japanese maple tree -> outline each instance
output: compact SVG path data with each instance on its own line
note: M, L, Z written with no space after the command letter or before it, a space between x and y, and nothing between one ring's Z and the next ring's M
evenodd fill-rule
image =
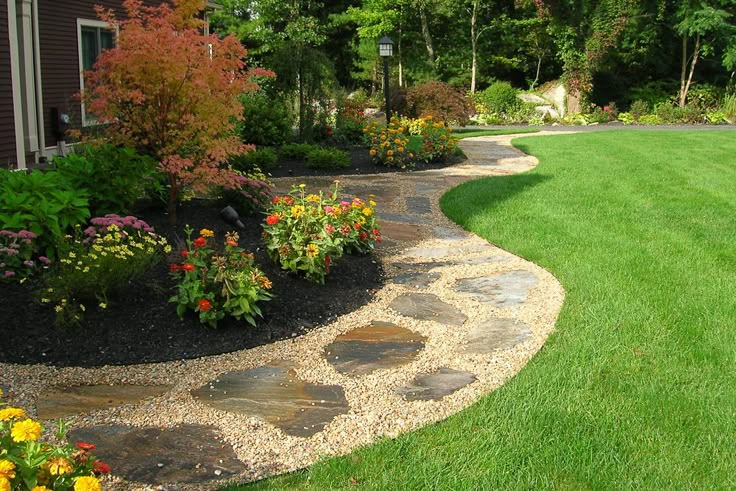
M183 188L199 193L213 186L236 187L236 175L225 165L228 157L250 151L252 147L241 142L235 131L236 121L242 118L241 93L259 90L255 77L272 74L264 70L248 69L245 64L246 50L234 36L221 39L214 35L205 35L200 15L206 0L173 0L156 7L143 6L141 0L126 0L123 4L126 11L126 19L117 19L113 11L97 7L98 16L117 32L115 48L101 52L93 71L85 73L86 89L82 96L88 110L99 123L105 123L107 136L116 143L134 147L157 158L170 186L169 201L169 215L172 222L176 220L176 204Z

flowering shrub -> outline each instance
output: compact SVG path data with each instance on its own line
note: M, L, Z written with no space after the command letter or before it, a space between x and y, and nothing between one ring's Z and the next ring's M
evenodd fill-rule
M159 261L163 253L172 252L164 237L159 237L147 223L132 216L121 217L112 213L101 217L97 217L90 220L91 225L83 231L78 227L75 236L67 236L67 241L62 247L57 270L55 274L47 278L46 288L41 294L40 302L45 303L54 303L57 323L65 325L78 323L86 307L85 302L96 301L99 308L106 308L109 294L141 275Z
M343 252L367 253L371 251L376 243L381 241L380 231L375 221L374 208L376 203L372 200L367 203L357 197L350 201L338 201L338 185L337 180L332 193L306 194L304 184L294 188L288 195L275 197L264 226L264 238L267 252L274 261L279 262L282 268L294 272L303 272L307 278L318 283L323 283L333 260L341 256Z
M51 261L46 256L38 256L36 261L31 260L34 248L34 241L37 237L35 234L27 230L22 230L16 233L11 231L3 230L0 233L0 281L22 281L33 273L38 269L38 265L47 268Z
M428 115L418 123L421 129L422 143L422 148L418 156L419 159L428 162L445 157L452 153L457 145L456 139L452 137L452 130L441 121L433 122L432 117Z
M207 242L215 236L211 230L202 229L197 239L191 240L193 230L187 226L185 230L187 237L187 249L181 252L183 262L172 264L170 268L171 274L177 282L177 292L169 301L177 304L177 313L181 318L188 309L198 313L201 322L216 327L218 321L227 315L256 326L255 316L263 316L257 302L270 300L271 295L268 291L272 286L270 281L254 264L254 256L238 246L239 237L236 232L227 233L222 255L217 254Z
M336 111L336 121L335 123L336 133L333 139L338 143L345 144L353 144L360 143L362 139L362 128L366 125L365 110L365 102L359 100L347 98L342 98L338 100Z
M41 424L27 417L24 409L13 407L5 407L5 403L0 402L0 491L49 491L54 490L101 491L103 487L95 475L109 473L110 469L107 464L96 459L92 453L95 445L80 441L74 445L67 444L55 445L38 442L44 430ZM61 441L67 436L64 424L60 423L56 438Z
M223 201L227 204L233 206L242 214L249 214L264 208L269 205L273 196L271 189L272 185L267 176L262 171L252 171L245 173L237 173L236 182L236 187L231 189L223 188L220 193Z
M403 169L411 166L414 155L406 149L409 139L407 135L408 128L404 126L400 120L396 118L392 118L388 126L383 126L376 121L364 127L363 131L366 141L370 146L369 152L374 162L385 165L399 167Z

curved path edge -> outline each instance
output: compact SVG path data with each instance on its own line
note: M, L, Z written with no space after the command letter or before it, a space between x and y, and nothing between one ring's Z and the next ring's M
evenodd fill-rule
M541 348L554 327L564 299L563 287L548 271L460 229L442 214L437 201L446 190L472 178L520 173L536 167L538 160L511 147L511 136L466 138L460 144L469 161L449 168L399 175L346 176L340 180L346 193L361 196L375 194L385 241L375 254L386 272L387 282L370 303L301 336L252 349L197 359L153 364L90 369L0 364L1 383L12 403L30 408L33 415L49 423L62 415L77 432L71 436L99 441L98 452L103 459L107 448L115 475L106 478L106 489L152 489L177 483L175 489L215 489L227 483L252 481L306 467L325 457L344 454L383 437L394 437L444 419L477 401L512 378ZM136 463L115 462L115 446L141 440L144 430L148 440L172 438L167 448L183 445L179 463L163 459L166 449L149 448ZM277 179L277 188L285 192L290 185L306 181L308 187L329 185L331 179L283 179Z

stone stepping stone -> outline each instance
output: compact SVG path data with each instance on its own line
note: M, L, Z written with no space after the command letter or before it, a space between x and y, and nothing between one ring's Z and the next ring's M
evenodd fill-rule
M427 224L431 223L431 217L424 216L418 215L414 215L406 213L399 213L381 212L377 214L379 220L384 220L401 223L406 223L410 224L419 225Z
M444 240L450 242L454 242L467 239L470 237L470 234L461 230L457 230L447 227L433 227L433 234L436 238Z
M448 264L453 265L477 265L495 263L501 263L508 262L509 258L505 256L495 255L490 256L474 257L455 260L448 261Z
M337 416L348 412L349 406L344 394L343 388L337 385L324 385L307 382L298 378L292 363L287 361L279 361L249 370L230 372L222 375L216 380L192 392L193 396L203 403L222 411L259 417L279 428L286 434L301 437L309 437L321 431Z
M171 385L146 386L142 385L89 385L87 386L63 387L40 395L36 405L38 417L43 420L63 418L82 413L87 413L93 410L99 410L126 404L135 404L145 399L159 396L171 389Z
M389 307L404 316L411 317L418 320L431 320L442 324L457 325L462 325L468 319L465 315L453 306L444 302L440 298L433 294L410 293L397 296L391 303Z
M455 256L463 254L469 254L480 253L490 251L491 246L484 244L478 244L476 245L465 246L459 247L451 245L443 246L438 246L416 247L407 252L407 256L412 257L426 259L435 259L444 258L450 256Z
M459 294L497 307L505 307L523 304L527 299L529 289L537 285L538 279L532 272L517 270L483 277L461 279L457 281L455 289Z
M467 343L462 350L466 353L473 354L488 354L500 349L509 349L526 340L531 336L531 330L528 325L520 321L516 321L512 319L498 318L493 318L485 323L475 327L468 334L466 339Z
M407 211L412 214L426 215L430 215L432 213L431 202L429 198L425 197L407 197L406 200Z
M186 483L190 484L222 479L237 475L245 471L246 467L236 456L234 451L230 445L220 440L215 427L196 425L185 425L174 428L164 429L155 427L103 426L75 429L68 433L69 442L83 441L93 443L96 447L94 454L101 460L109 464L113 474L127 480L153 484Z
M382 236L387 239L397 241L420 241L423 237L422 228L417 225L395 223L386 221L379 221L380 228Z
M401 284L409 288L422 289L426 288L440 277L440 273L413 272L405 273L398 276L393 279L393 283L397 284Z
M325 348L327 361L340 373L357 376L367 374L379 369L395 368L412 362L425 345L426 337L394 324L386 322L373 321L370 325L352 330L339 336L329 345Z
M461 388L474 382L477 378L472 372L456 370L447 367L443 367L432 373L418 375L407 385L396 390L396 392L407 400L411 401L422 400L439 400L448 395L453 393Z

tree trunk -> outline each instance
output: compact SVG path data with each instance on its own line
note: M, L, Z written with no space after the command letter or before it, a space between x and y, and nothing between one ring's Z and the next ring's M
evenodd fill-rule
M304 143L305 121L305 116L306 112L304 92L303 67L300 61L298 68L298 80L299 102L299 141Z
M536 70L535 78L531 85L530 90L533 90L536 86L538 82L540 74L542 61L543 59L543 55L539 55L538 58Z
M682 40L682 51L681 68L680 85L680 89L678 95L679 103L680 107L684 107L684 100L683 95L685 92L686 75L687 67L687 49L688 41L687 37L683 35Z
M398 87L404 87L403 78L403 73L402 50L402 33L401 26L399 26L398 33L397 49L398 65Z
M419 10L420 14L421 25L422 33L425 43L428 54L428 57L430 65L434 66L435 60L435 55L433 47L432 38L429 30L428 21L425 8L424 6L420 6Z
M690 67L689 74L687 80L684 85L684 89L681 93L679 103L680 107L684 107L686 103L688 91L691 84L695 68L699 58L699 53L701 46L701 39L700 35L697 35L696 42L693 53L693 58L690 63Z
M476 88L477 59L477 46L478 38L476 25L477 19L477 9L478 11L479 0L475 0L473 3L473 8L470 21L472 55L471 70L471 83L470 92L475 94Z
M377 87L378 71L377 65L378 63L376 60L374 63L372 75L371 86L371 97L375 97Z

